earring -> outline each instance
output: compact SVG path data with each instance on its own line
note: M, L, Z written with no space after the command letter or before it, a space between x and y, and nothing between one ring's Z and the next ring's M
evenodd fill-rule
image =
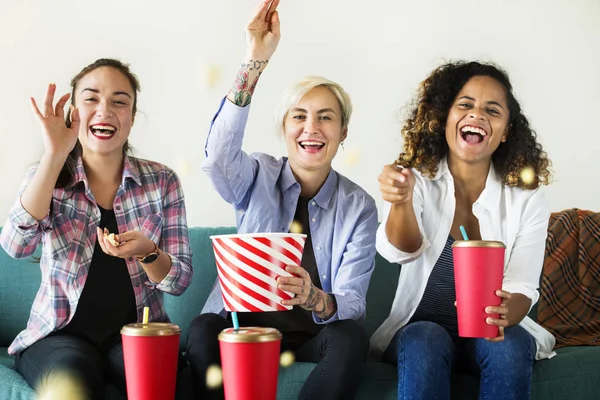
M341 142L340 144L342 148L343 151L345 151L344 146L344 142Z

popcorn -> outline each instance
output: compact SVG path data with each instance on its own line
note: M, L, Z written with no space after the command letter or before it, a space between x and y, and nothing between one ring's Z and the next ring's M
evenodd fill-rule
M361 158L361 154L359 150L353 149L349 149L344 152L344 159L343 157L344 164L348 167L353 167L359 164Z
M39 387L37 393L37 400L62 400L66 399L73 400L83 400L87 399L84 389L79 380L72 376L62 372L60 373L51 373L44 384Z
M104 236L104 238L110 242L113 246L117 247L121 245L122 244L115 239L115 234L113 233L107 234L105 231Z
M291 224L289 232L291 233L300 234L304 233L303 232L303 227L301 223L295 220Z
M217 365L210 365L207 370L206 375L206 386L211 390L217 389L222 386L223 379L222 372L221 368Z
M293 352L288 350L288 351L283 352L280 356L280 365L283 367L290 367L295 361L295 356Z
M520 177L523 182L526 185L532 185L535 179L535 173L534 169L530 166L526 166L521 170L520 175Z

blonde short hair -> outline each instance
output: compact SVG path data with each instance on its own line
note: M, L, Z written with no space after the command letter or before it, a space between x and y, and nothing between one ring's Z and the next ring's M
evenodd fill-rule
M350 97L346 91L337 83L320 76L308 76L301 79L285 91L281 97L275 122L277 133L283 137L285 135L284 126L289 110L299 102L303 96L311 90L317 87L326 87L334 94L338 101L341 110L342 118L342 130L348 127L352 111L352 105Z

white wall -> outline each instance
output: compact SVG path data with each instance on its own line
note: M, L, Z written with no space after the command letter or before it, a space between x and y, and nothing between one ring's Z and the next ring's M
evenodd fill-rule
M510 72L518 99L554 163L555 181L547 190L552 211L573 207L600 210L600 127L600 2L596 0L559 0L554 2L526 0L495 1L483 0L423 0L415 1L281 0L282 39L278 51L258 84L246 137L245 150L283 155L284 145L275 135L271 121L277 101L284 88L303 75L318 74L340 82L353 97L355 108L345 152L339 152L333 166L368 190L381 203L376 179L383 164L393 161L400 149L400 109L411 101L419 82L438 64L449 59L478 59L497 62ZM245 49L243 27L258 0L174 0L154 3L140 0L105 0L101 2L66 0L0 0L0 165L3 190L0 194L0 225L4 223L27 166L41 157L42 149L40 130L28 106L29 95L41 100L48 82L56 82L61 93L70 91L69 79L86 65L101 57L115 57L131 63L143 86L139 101L140 112L130 138L139 156L163 162L179 171L186 192L189 226L234 225L233 210L217 196L201 169L203 147L211 118L234 78ZM213 86L207 78L209 69L217 77Z

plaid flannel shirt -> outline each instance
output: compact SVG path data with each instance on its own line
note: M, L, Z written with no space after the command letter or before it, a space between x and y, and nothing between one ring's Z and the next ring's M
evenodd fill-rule
M49 334L66 326L73 316L86 281L97 238L96 231L100 221L100 212L89 186L82 162L79 158L72 182L64 188L54 189L49 214L41 221L35 220L22 206L20 197L35 173L37 165L30 169L19 191L19 197L10 211L9 218L0 235L0 243L7 253L16 259L32 256L41 241L42 251L40 263L42 274L41 284L34 301L27 326L14 340L7 351L13 355L21 351ZM171 257L172 266L167 276L159 283L151 282L142 267L134 257L125 260L130 276L136 299L138 322L142 322L144 306L150 307L150 321L169 321L163 306L162 291L176 296L182 294L190 283L192 276L192 256L189 242L183 191L178 178L174 172L162 164L125 156L122 180L115 197L113 207L120 233L132 230L139 230Z

